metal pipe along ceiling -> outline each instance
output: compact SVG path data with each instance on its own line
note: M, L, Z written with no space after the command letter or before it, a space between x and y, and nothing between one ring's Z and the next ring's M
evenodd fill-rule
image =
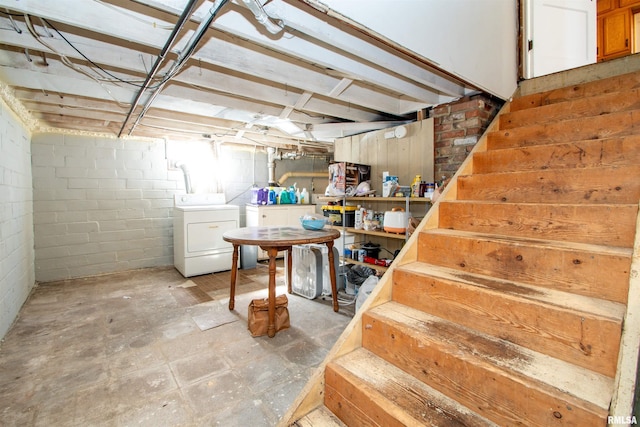
M207 19L201 22L198 28L189 41L184 49L180 54L177 60L165 76L152 95L146 103L129 131L129 136L133 131L134 129L146 113L154 100L160 93L165 85L178 73L184 64L192 55L196 47L204 35L220 9L229 0L216 0L210 9Z
M186 6L167 41L161 51L134 100L119 132L118 137L122 135L126 126L139 102L158 72L167 54L177 38L179 33L182 29L189 18L195 10L198 0L190 0ZM156 89L153 96L147 103L129 132L130 135L145 113L153 100L161 90L164 85L176 74L179 68L192 54L197 44L201 39L204 33L220 8L228 1L226 0L217 0L211 9L209 18L202 23L183 51L179 56L178 60L171 70Z
M154 64L150 70L142 86L138 92L123 123L118 135L120 138L128 122L140 99L147 89L150 83L157 73L165 58L167 53L177 38L178 34L185 24L189 16L192 14L198 0L190 0L180 17L168 39L157 58Z

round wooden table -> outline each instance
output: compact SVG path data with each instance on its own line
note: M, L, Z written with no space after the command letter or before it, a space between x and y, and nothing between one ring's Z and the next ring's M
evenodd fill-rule
M233 310L235 303L235 289L240 245L253 245L258 246L269 254L268 313L269 318L268 333L269 338L275 336L275 290L276 258L279 251L286 250L288 259L288 293L292 293L291 284L291 248L296 245L325 243L327 247L333 306L335 313L339 310L337 296L336 275L333 250L333 241L340 236L339 231L334 229L320 230L316 231L293 227L284 227L265 226L261 227L247 227L228 231L223 234L223 239L232 244L234 248L233 252L231 276L229 310Z

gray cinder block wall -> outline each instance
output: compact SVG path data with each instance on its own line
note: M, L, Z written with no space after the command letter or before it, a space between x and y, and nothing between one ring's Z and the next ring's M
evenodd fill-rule
M31 167L30 134L4 102L0 100L0 338L6 334L34 285L35 280L34 265L34 244L32 202L33 196L32 188Z
M57 134L36 134L32 139L36 281L43 282L172 264L172 219L173 195L184 186L181 172L169 170L165 153L165 142L159 141L128 140Z

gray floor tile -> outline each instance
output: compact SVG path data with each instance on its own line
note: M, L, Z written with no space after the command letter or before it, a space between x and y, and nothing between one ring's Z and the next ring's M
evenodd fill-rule
M215 273L203 288L213 300L186 306L172 292L179 286L193 286L198 280L185 279L174 268L157 268L38 285L22 309L19 317L0 345L0 425L43 426L250 426L254 427L274 425L285 412L352 317L353 307L344 306L334 314L330 301L312 300L296 295L288 295L292 328L278 332L274 338L252 337L247 329L247 307L252 299L266 297L267 267L261 263L255 269L239 272L235 310L228 312L228 295L222 284L229 282L230 272ZM286 293L282 266L279 262L277 294Z

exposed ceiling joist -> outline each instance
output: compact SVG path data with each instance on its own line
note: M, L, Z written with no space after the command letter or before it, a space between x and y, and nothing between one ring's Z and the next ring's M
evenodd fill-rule
M137 115L133 135L163 138L202 138L201 134L209 133L234 143L259 138L259 143L327 150L335 138L397 125L415 119L416 112L465 95L474 89L431 64L407 55L298 0L272 0L264 3L258 0L232 0L221 6L190 54L187 47L205 17L217 4L208 0L198 0L192 13L184 9L190 0L78 0L28 1L0 0L0 79L12 89L15 95L42 128L54 127L111 133L119 126L123 129L129 108ZM176 35L154 79L149 77L150 70L173 31ZM141 93L137 108L131 107L144 80L149 79L149 89ZM189 17L182 30L175 27L181 13ZM179 73L169 76L170 70L179 68ZM176 67L181 57L184 63Z

